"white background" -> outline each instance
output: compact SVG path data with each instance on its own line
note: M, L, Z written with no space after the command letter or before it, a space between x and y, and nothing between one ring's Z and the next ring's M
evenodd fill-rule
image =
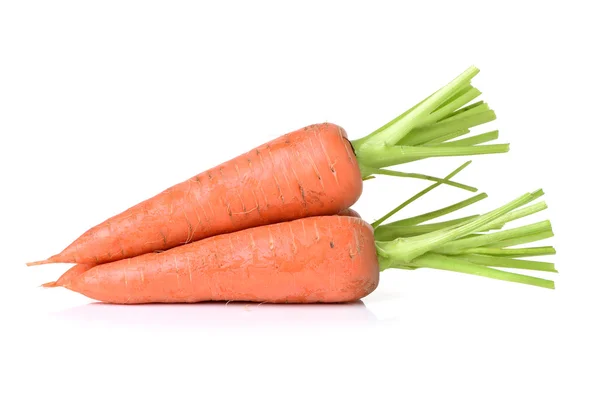
M4 1L0 3L0 137L2 285L0 292L0 398L122 399L157 398L235 398L578 399L600 399L599 298L600 267L597 256L598 90L598 21L591 2L463 2L297 2L218 2L142 1ZM385 271L379 288L359 305L299 306L212 304L120 307L101 305L63 289L43 290L37 286L62 274L68 264L26 268L23 263L57 253L87 228L170 186L279 135L312 123L328 121L343 125L353 139L366 135L473 64L483 70L473 82L499 116L486 130L500 128L501 142L511 142L511 153L479 158L455 179L485 190L491 197L472 208L486 211L537 187L545 188L549 209L531 220L551 219L557 236L548 242L558 248L555 291L437 271ZM368 182L356 208L369 222L428 184L407 179L379 178ZM470 195L454 188L440 188L406 210L405 216L442 206ZM410 163L402 170L446 174L465 158Z

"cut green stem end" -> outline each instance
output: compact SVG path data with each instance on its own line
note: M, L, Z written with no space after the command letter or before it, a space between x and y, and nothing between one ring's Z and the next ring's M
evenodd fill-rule
M509 268L540 271L551 272L557 272L553 263L525 260L521 260L505 257L499 257L486 255L470 254L452 256L453 258L467 261L473 263L486 266Z
M470 261L458 258L432 254L426 254L414 260L410 265L420 268L426 268L443 270L463 273L501 280L531 285L543 288L555 289L554 281L525 275L516 273L499 270L483 264L477 264Z

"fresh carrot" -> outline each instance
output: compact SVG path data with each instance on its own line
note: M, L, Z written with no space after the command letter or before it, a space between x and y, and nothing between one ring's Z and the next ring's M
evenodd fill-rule
M469 83L479 70L471 67L450 83L381 128L361 139L350 141L344 129L334 124L327 123L309 126L282 136L218 166L201 173L166 190L91 228L61 252L45 260L27 263L33 265L56 262L99 264L166 249L216 235L274 223L312 216L336 214L354 204L362 192L362 181L377 175L386 175L424 179L439 182L472 191L477 189L455 182L420 174L400 172L383 168L430 157L499 153L508 151L508 145L479 145L497 138L497 131L456 141L449 140L469 133L469 128L495 119L495 113L483 102L467 105L481 93Z
M384 241L378 240L377 230L360 218L336 215L311 217L219 235L159 253L152 253L97 266L73 278L63 286L102 302L126 304L165 302L193 302L230 300L281 303L344 302L357 300L371 293L378 285L380 272L389 268L410 269L431 268L464 273L554 289L553 281L501 270L495 267L554 272L554 264L515 258L554 253L554 248L506 249L516 244L526 243L553 235L549 221L491 233L484 232L497 229L508 222L544 210L545 202L525 206L542 195L542 190L526 194L495 210L459 223L452 223L438 230ZM448 208L414 218L401 227L413 226L417 231L419 222L447 214Z
M378 282L377 262L372 228L359 218L331 216L327 217L315 217L259 227L216 236L158 253L151 253L132 258L96 266L67 283L66 287L94 299L109 303L198 302L204 301L239 300L263 302L343 302L365 296L376 288Z

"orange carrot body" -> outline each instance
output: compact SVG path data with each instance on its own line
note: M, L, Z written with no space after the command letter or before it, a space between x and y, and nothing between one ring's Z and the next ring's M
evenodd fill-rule
M360 299L373 291L378 286L379 270L372 227L357 217L325 216L301 219L272 225L262 226L217 236L174 248L165 252L145 254L137 257L99 265L73 278L64 285L68 288L102 302L117 303L194 302L231 300L282 303L345 302Z
M28 264L32 265L54 262L100 264L169 248L219 234L311 216L332 215L352 205L362 193L361 173L351 145L344 130L340 126L325 123L311 126L289 133L176 185L91 228L60 253L46 260Z

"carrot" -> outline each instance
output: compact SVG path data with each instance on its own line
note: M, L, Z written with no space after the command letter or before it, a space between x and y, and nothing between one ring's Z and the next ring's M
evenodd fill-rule
M305 303L312 302L344 302L365 296L374 290L378 283L377 261L372 228L359 218L331 216L307 218L220 235L158 253L151 253L132 258L96 266L65 284L67 288L103 302L129 304L163 302L191 302L233 300L280 303L285 302Z
M459 183L426 175L389 170L385 167L431 157L498 153L508 151L508 145L478 145L497 138L497 131L452 142L448 140L467 134L470 128L495 119L495 113L484 103L467 104L481 94L469 82L479 71L472 66L450 83L400 116L364 138L350 141L344 129L334 124L327 123L314 125L286 134L237 157L171 187L88 230L60 253L45 260L28 263L34 265L54 262L100 264L173 247L216 235L274 223L312 216L336 214L354 204L362 192L362 181L377 175L386 175L424 179L439 182L472 191L477 189Z
M556 272L553 264L514 259L531 255L552 254L552 250L505 249L507 241L527 243L533 234L552 233L549 221L492 233L482 233L508 222L544 209L544 202L524 207L543 194L540 190L523 196L497 209L467 221L427 233L385 241L377 240L377 230L360 218L344 216L327 216L311 217L219 235L158 253L152 253L100 265L72 278L63 285L67 288L103 302L124 304L220 301L226 300L283 303L346 302L360 299L377 288L380 271L392 268L409 269L431 268L465 273L553 289L554 283L548 280L500 270L493 267ZM443 215L438 209L434 214ZM426 218L418 215L415 220Z

